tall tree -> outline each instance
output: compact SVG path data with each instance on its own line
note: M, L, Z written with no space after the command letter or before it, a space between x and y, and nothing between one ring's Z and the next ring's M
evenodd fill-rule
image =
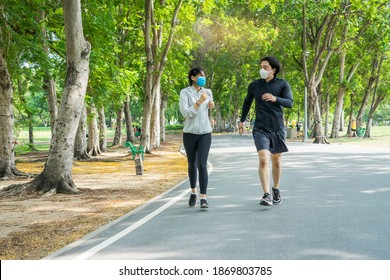
M53 133L58 112L57 97L55 82L50 71L46 66L45 68L45 74L43 84L43 89L46 91L50 116L50 122L51 132ZM47 56L48 60L50 55L47 36L47 31L45 27L45 26L42 27L43 49L44 52ZM45 16L45 12L41 10L41 17L40 21L44 23Z
M312 103L314 122L313 135L315 138L314 143L328 143L325 133L324 135L321 107L321 101L319 93L319 88L326 68L332 55L337 49L341 47L345 40L345 38L341 39L337 47L333 46L332 43L335 39L336 31L340 18L338 16L342 14L342 10L349 7L343 2L337 11L337 7L326 7L323 14L308 14L307 11L308 6L313 8L313 2L308 5L305 1L302 5L302 24L303 28L302 37L302 50L303 54L310 53L311 63L311 68L309 69L308 61L306 55L303 55L303 63L302 63L305 74L305 85L307 86Z
M16 176L25 175L16 168L15 162L14 147L15 143L14 138L14 123L13 100L13 91L11 79L7 66L4 51L0 44L0 128L0 143L1 147L0 152L0 178L11 178ZM0 43L3 41L0 27Z
M335 122L333 128L333 136L337 136L335 132L339 127L339 122L341 117L343 105L343 99L348 81L355 72L361 57L368 54L370 49L370 44L385 33L380 30L385 28L388 15L386 1L364 2L353 0L321 1L301 0L302 14L302 21L299 26L297 34L301 34L302 47L301 52L302 59L298 60L304 72L305 80L305 85L308 89L310 98L310 110L313 116L312 136L315 137L314 143L327 143L326 134L324 133L323 106L325 99L322 95L321 85L323 85L324 78L324 74L328 69L330 61L334 54L345 52L346 58L351 57L357 58L351 63L351 67L349 72L346 76L342 65L340 75L343 80L339 88L335 110ZM347 46L356 43L360 46L360 53ZM367 28L373 28L374 32L367 33L376 34L369 39L366 34ZM342 55L341 60L341 65L344 60ZM298 32L302 26L302 32Z
M11 22L9 22L10 18L12 19L15 14L10 14L13 10L9 11L13 3L0 3L0 128L0 178L3 179L11 178L16 176L27 175L16 169L14 149L15 144L14 133L14 118L13 87L10 73L7 62L7 54L9 54L8 50L13 49L9 47L13 44L13 37L12 35L14 26L10 26Z
M381 103L385 100L389 93L388 87L378 87L378 86L380 79L381 67L382 69L383 61L388 58L384 55L383 54L380 58L375 85L373 90L373 94L370 108L367 119L367 123L364 137L369 138L371 137L371 131L373 119L373 116L375 112L378 108Z
M72 174L72 169L74 150L75 137L84 101L88 81L89 71L89 57L91 46L84 38L82 26L81 7L80 0L64 0L63 5L64 21L66 38L67 62L67 71L64 91L60 103L58 115L58 121L55 127L47 160L43 172L35 179L29 183L18 185L12 185L2 190L7 194L33 193L38 192L47 194L62 193L77 193L78 190L73 181Z
M375 112L379 106L385 99L388 95L389 91L386 85L387 83L386 79L383 84L384 85L380 85L381 70L383 66L383 62L387 59L386 55L378 51L373 54L372 59L370 76L369 76L363 98L357 117L357 127L363 127L363 116L365 113L367 106L370 106L369 111L367 117L366 128L364 137L370 138L373 116Z
M377 49L382 49L381 45L387 45L388 41L388 26L387 21L389 8L385 1L377 1L376 6L371 3L367 6L358 2L350 1L350 8L344 11L345 15L343 19L344 25L342 37L347 38L347 41L342 48L340 52L341 56L340 63L340 75L338 91L336 99L332 132L330 138L338 138L338 133L341 126L344 100L344 96L348 90L352 87L351 82L356 73L358 68L363 64L364 59L372 56L372 53L377 53ZM346 74L345 71L349 64L350 69ZM375 7L375 13L373 9Z
M155 146L159 146L160 129L159 128L159 116L161 92L161 78L167 62L167 56L172 45L179 11L183 1L179 0L177 1L172 14L169 34L168 38L164 46L162 46L162 26L158 26L155 16L155 11L154 0L145 0L145 19L144 36L145 42L146 64L145 91L145 96L143 110L141 137L141 143L149 153L151 149L151 135L152 131L155 138ZM159 110L155 115L153 127L151 123L153 111L153 106ZM165 1L160 0L160 5L165 7ZM156 103L156 98L159 99Z

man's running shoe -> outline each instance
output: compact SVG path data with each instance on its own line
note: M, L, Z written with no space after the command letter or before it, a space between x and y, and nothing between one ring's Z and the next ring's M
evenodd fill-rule
M196 206L197 200L197 194L191 193L189 201L189 206L192 207Z
M265 206L272 206L272 198L270 194L269 193L265 193L263 196L263 198L261 199L259 204Z
M209 206L206 199L201 199L200 202L200 208L209 208Z
M281 196L280 194L280 190L278 189L272 188L272 194L273 200L273 204L281 204L282 202Z

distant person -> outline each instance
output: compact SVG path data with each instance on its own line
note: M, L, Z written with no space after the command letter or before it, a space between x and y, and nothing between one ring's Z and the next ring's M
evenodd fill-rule
M284 125L283 107L291 108L293 104L293 98L289 84L286 80L275 77L281 71L281 64L274 56L266 56L261 59L260 68L260 74L261 78L250 83L242 108L240 130L241 134L245 128L245 120L250 110L253 100L255 100L255 110L256 116L252 132L259 159L259 176L264 194L260 201L260 205L266 206L270 206L274 204L280 204L282 201L279 187L282 170L282 159L281 154L288 151L285 141L286 139L286 133ZM270 190L270 176L268 166L269 166L270 152L271 154L273 185L272 190L272 196Z
M135 136L137 140L140 140L141 132L141 128L139 126L135 126L134 129Z
M183 131L183 143L187 155L188 167L188 173L190 184L191 192L189 200L189 206L194 207L197 203L197 191L196 187L198 172L199 174L200 202L200 208L210 208L207 199L208 173L207 168L207 162L212 139L212 126L209 117L209 110L214 108L213 96L211 90L204 88L206 81L205 73L202 68L198 67L190 70L188 74L188 80L189 86L181 90L179 104L181 113L185 119Z
M357 137L356 131L357 129L357 124L355 119L352 119L351 128L351 137Z
M301 130L302 124L301 123L297 123L297 132L300 132Z

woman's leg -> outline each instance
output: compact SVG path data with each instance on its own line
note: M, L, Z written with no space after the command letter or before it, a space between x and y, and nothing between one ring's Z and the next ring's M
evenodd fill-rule
M196 135L188 133L183 133L183 144L186 151L187 156L188 168L188 174L191 188L193 193L196 193L197 172L196 157L197 143L196 139Z
M199 173L199 182L201 198L205 198L207 193L208 179L207 162L211 144L212 137L210 132L209 134L200 135L200 137L198 141L196 157L197 157L197 166Z

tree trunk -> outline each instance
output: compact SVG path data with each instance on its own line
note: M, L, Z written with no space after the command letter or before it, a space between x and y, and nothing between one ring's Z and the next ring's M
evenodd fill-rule
M340 120L340 125L339 132L343 132L344 131L345 123L345 114L344 110L342 110Z
M99 145L99 136L97 120L97 114L95 106L92 104L87 111L89 117L87 118L89 119L88 124L88 146L87 144L88 155L95 156L101 154L100 148Z
M233 112L231 118L231 123L233 126L233 127L235 133L238 129L237 122L239 118L239 110L241 109L239 99L239 95L235 94L233 94L233 98L232 102L233 106ZM241 75L237 74L236 75L236 81L237 81L236 85L235 92L240 92L240 84L242 84L242 80ZM211 110L210 113L210 119L212 119L211 114Z
M354 94L355 93L351 92L350 97L350 105L351 103L349 118L347 133L348 136L351 136L352 134L352 122L354 118L355 120L354 113Z
M132 122L133 122L132 119L130 105L129 98L127 95L127 99L124 103L125 122L126 124L126 132L127 138L126 136L126 141L135 142L135 135L134 128Z
M219 104L217 103L215 107L216 115L216 123L215 128L214 128L216 132L224 132L226 128L225 127L225 123L222 117L221 109Z
M53 133L58 113L57 102L57 98L55 86L55 83L53 79L45 79L45 84L44 89L47 93L48 104L50 116L50 121L51 131L53 135Z
M32 121L31 121L32 119L30 115L28 115L29 121L28 125L29 129L29 149L31 150L35 150L34 143L34 127Z
M325 144L329 144L329 143L326 138L326 136L323 132L322 117L320 105L321 103L318 96L316 88L312 86L311 89L311 93L313 94L314 108L314 116L313 114L314 120L314 127L313 129L314 133L314 137L315 139L313 143Z
M76 135L75 142L74 153L74 157L78 160L84 160L92 158L88 155L87 146L86 136L87 134L87 116L85 103L81 112L80 119Z
M98 111L99 116L98 120L99 130L99 143L100 151L104 152L107 151L107 145L106 128L105 117L104 106L102 105Z
M336 105L335 109L333 122L331 135L330 138L339 138L339 132L341 116L341 113L343 109L344 97L346 90L344 83L345 67L346 53L342 52L340 59L340 69L339 82L339 86L338 93L336 99Z
M372 100L371 106L370 110L368 114L368 118L364 137L366 138L370 138L371 136L370 131L371 133L372 124L372 120L375 112L379 106L385 98L387 94L387 92L383 92L382 94L378 93L378 86L380 74L381 65L384 58L384 56L382 56L382 57L379 64L375 81L375 85Z
M44 193L47 195L58 193L75 193L79 192L73 181L72 175L72 171L75 137L84 101L89 73L89 64L90 44L86 42L83 35L80 0L68 0L63 2L63 7L65 24L67 59L67 72L64 90L61 100L58 115L58 121L55 126L47 161L43 171L34 181L20 185L12 185L4 189L5 195L12 195L24 193Z
M330 93L326 94L326 98L325 113L325 130L324 134L327 136L328 135L328 131L329 115L329 104L330 94L328 94Z
M150 133L151 137L151 146L155 149L160 149L160 120L161 100L161 90L160 85L157 86L155 95L152 112L151 121L151 129Z
M361 127L362 126L364 122L363 121L363 117L366 110L367 105L371 90L368 88L366 88L363 99L360 105L360 106L356 119L357 128Z
M55 86L55 82L52 78L49 70L47 69L46 68L45 73L43 88L45 92L46 90L47 95L48 105L50 117L50 121L51 131L53 135L53 133L58 113L57 98ZM45 27L42 27L42 37L44 38L43 45L43 49L45 54L49 57L49 48L47 44L47 32ZM43 10L41 13L41 19L43 23L45 19L45 15Z
M152 90L153 88L153 67L154 59L152 51L152 37L151 39L152 31L152 26L154 6L154 2L151 0L145 0L145 21L144 36L145 42L146 64L146 70L145 93L145 97L143 109L142 125L141 136L141 144L145 147L145 151L149 153L150 147L150 122L154 98Z
M370 138L371 136L372 120L372 116L369 116L367 122L365 133L364 138Z
M0 179L8 179L16 176L27 175L17 170L15 165L14 146L15 145L14 136L14 124L13 101L13 92L11 78L9 73L3 48L0 45L0 128L1 126L0 133Z
M122 130L123 112L123 107L116 112L116 124L115 133L112 146L121 146L122 144Z
M356 118L357 128L361 127L363 123L363 117L366 110L366 109L370 95L374 87L377 77L378 60L374 59L372 62L370 78L369 78L365 91L363 99L360 106L359 111Z
M151 94L149 94L145 96L145 97L143 109L142 126L141 133L141 145L145 147L145 152L149 153L150 151L150 137L151 117L152 108L151 99L153 98Z
M168 102L168 96L167 94L163 94L161 101L160 120L160 138L162 142L165 142L166 140L166 121L167 123L165 116L165 110L167 106Z
M344 86L340 86L338 92L336 99L336 105L335 109L333 122L331 134L330 138L339 138L340 123L341 119L342 111L343 107L344 97L346 90Z

